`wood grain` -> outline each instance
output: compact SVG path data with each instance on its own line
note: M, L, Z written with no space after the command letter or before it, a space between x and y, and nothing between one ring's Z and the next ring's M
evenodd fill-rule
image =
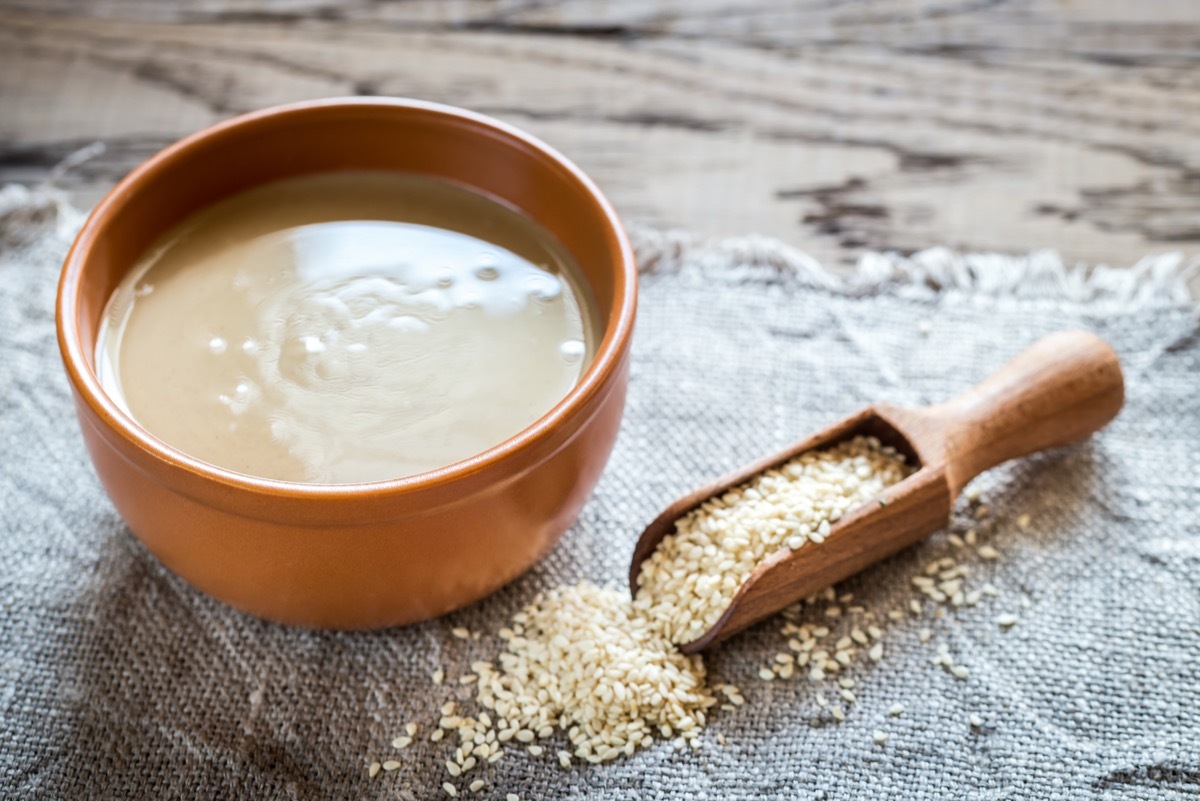
M1116 0L813 0L793 3L662 0L489 2L264 0L91 0L0 0L0 181L38 182L66 155L98 139L107 149L61 179L82 204L92 202L135 164L174 139L224 117L283 101L339 94L397 94L437 100L482 110L526 128L561 149L596 178L626 218L716 235L758 232L777 236L831 263L847 263L865 248L910 251L937 244L1009 252L1056 247L1070 260L1127 264L1148 253L1199 249L1200 225L1200 15L1193 0L1129 3Z

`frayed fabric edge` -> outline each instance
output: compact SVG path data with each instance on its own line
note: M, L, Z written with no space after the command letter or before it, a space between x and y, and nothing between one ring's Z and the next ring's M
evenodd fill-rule
M65 192L48 184L29 187L18 184L8 184L0 188L0 247L19 247L31 244L44 236L51 235L67 240L72 239L81 227L86 215L73 207Z
M1177 252L1146 256L1128 268L1080 264L1066 265L1055 250L1039 250L1023 255L988 253L961 254L945 247L935 247L906 256L895 252L873 252L862 255L855 266L843 271L833 271L808 254L778 240L760 235L706 239L684 232L633 225L629 231L641 274L650 275L696 270L707 279L823 289L836 294L871 295L889 292L907 297L932 300L947 296L1093 306L1137 310L1149 307L1200 305L1189 289L1189 282L1200 275L1200 255L1189 259Z
M758 235L705 239L686 232L633 225L629 232L641 274L679 273L684 267L709 280L816 288L837 294L868 295L890 292L907 297L931 299L946 295L1050 302L1137 310L1149 307L1198 305L1188 285L1200 272L1200 255L1187 260L1178 252L1147 256L1128 268L1065 264L1055 251L1041 250L1018 256L993 253L962 254L944 247L935 247L906 256L895 252L863 254L853 269L836 273L809 255L774 238ZM49 184L30 187L10 183L0 189L0 247L20 247L50 233L63 239L73 238L87 216L72 206L65 192Z

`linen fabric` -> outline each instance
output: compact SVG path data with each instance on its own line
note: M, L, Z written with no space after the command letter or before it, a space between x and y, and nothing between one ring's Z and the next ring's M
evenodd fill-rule
M1132 271L1073 271L1045 252L1025 258L955 256L947 251L867 257L853 275L840 277L776 242L759 239L713 242L639 231L643 278L627 411L618 443L596 493L556 549L521 579L471 608L418 626L366 633L306 632L253 619L200 594L162 568L125 527L95 478L81 441L55 340L53 305L58 270L79 219L53 192L9 187L0 197L0 795L15 799L441 799L453 739L427 741L446 699L470 700L471 689L456 683L474 659L494 659L501 645L493 633L539 591L584 579L623 584L636 535L669 502L691 488L878 400L910 405L941 401L967 388L1042 335L1064 328L1088 328L1111 342L1124 362L1128 401L1116 421L1092 440L1000 466L974 483L991 510L991 533L980 535L1001 557L988 561L938 535L838 586L885 628L883 659L852 665L857 697L840 724L814 702L817 691L840 703L833 684L757 679L757 671L787 646L775 618L717 648L706 659L712 681L738 684L749 702L736 712L715 710L698 752L676 752L667 741L615 763L562 769L552 755L566 741L550 740L540 760L514 748L500 762L454 781L464 797L470 780L485 779L480 798L565 799L1183 799L1200 797L1200 325L1177 259L1151 260ZM999 594L974 606L925 605L920 617L908 612L913 576L941 555L969 565L968 590L992 583ZM939 642L971 673L965 682L930 662ZM415 744L399 753L389 745L410 721L422 726ZM369 780L367 764L393 757L402 767ZM964 500L949 531L980 525ZM474 642L450 636L458 625L485 634ZM1010 629L996 625L1005 612L1020 618ZM449 679L438 687L429 678L440 667Z

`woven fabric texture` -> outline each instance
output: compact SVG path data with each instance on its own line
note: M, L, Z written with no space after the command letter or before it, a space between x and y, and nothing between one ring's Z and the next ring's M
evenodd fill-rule
M85 454L55 343L52 301L58 269L78 219L56 199L11 188L0 194L0 722L0 798L309 799L421 799L441 797L448 747L426 739L443 701L472 695L455 681L473 660L495 658L500 642L491 634L538 591L581 579L621 584L637 533L666 504L684 491L876 400L922 405L955 395L1045 333L1072 326L1094 330L1114 344L1126 367L1127 406L1117 420L1093 440L999 467L974 483L993 512L982 526L961 501L950 529L838 586L854 594L841 619L827 618L823 603L804 613L844 628L869 612L884 630L884 658L852 665L857 702L839 701L836 684L757 679L758 670L787 646L777 618L737 637L706 658L712 679L741 685L750 703L736 712L715 711L698 752L678 753L667 742L616 763L567 769L517 750L471 778L486 779L480 798L565 799L1127 799L1200 797L1200 327L1195 306L1181 299L1175 267L1145 268L1134 283L1098 288L1045 254L1019 262L955 260L946 253L865 263L856 278L842 282L792 251L764 240L704 244L645 232L640 238L645 268L628 406L618 445L596 493L558 547L522 579L469 609L423 625L369 633L313 633L254 620L203 596L164 570L128 531L100 488ZM947 554L972 568L966 588L996 587L975 606L925 605L919 616L909 611L914 573ZM366 765L395 755L389 743L412 720L423 735L397 757L402 767L369 780ZM1001 556L989 561L949 540L972 526ZM964 682L930 661L940 642L971 672ZM818 692L848 708L841 724L815 702ZM486 633L476 642L450 636L456 625ZM1021 619L1007 630L995 622L1005 612ZM451 679L442 687L429 680L438 667ZM1006 270L1026 280L990 280Z

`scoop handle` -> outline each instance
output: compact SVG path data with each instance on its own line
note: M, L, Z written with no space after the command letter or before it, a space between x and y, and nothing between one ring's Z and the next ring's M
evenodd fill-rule
M939 421L944 431L946 473L953 498L975 475L1011 459L1080 440L1106 426L1117 414L1124 402L1124 381L1118 356L1106 342L1090 332L1065 330L1042 338L970 390L942 404L925 409L926 419Z

